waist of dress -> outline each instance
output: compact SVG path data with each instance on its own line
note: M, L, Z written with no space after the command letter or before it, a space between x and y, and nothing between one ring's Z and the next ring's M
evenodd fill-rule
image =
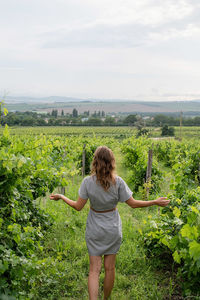
M91 207L90 208L91 210L97 213L105 213L110 212L116 210L116 207L115 207L112 209L102 211L98 211L94 209Z

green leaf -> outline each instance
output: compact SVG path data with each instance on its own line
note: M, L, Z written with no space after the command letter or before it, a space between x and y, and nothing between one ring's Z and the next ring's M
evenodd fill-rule
M174 250L176 247L179 241L179 239L178 235L175 235L170 241L170 249Z
M179 208L175 207L174 206L173 212L174 216L178 218L179 218L179 217L181 214L181 212Z
M3 136L6 138L9 138L10 134L9 132L9 128L7 124L6 124L3 132Z
M161 242L169 248L170 248L169 239L169 235L167 240L167 237L166 236L162 238L161 241Z
M180 264L181 260L181 257L177 250L173 253L173 255L174 261Z
M189 243L189 253L192 258L196 261L199 259L200 259L200 243L199 243L195 241L191 241L193 242Z
M0 217L0 228L1 228L3 221L2 217L1 219Z
M196 207L192 206L191 205L191 210L197 214L199 214L200 213L198 209Z
M0 260L0 274L3 274L8 268L8 263L9 262L5 261Z
M25 157L21 157L18 161L17 164L17 168L21 168L23 164L27 163L26 162L26 158Z
M174 224L178 225L182 225L184 222L180 219L176 217L174 219Z
M196 226L192 226L192 228L189 224L185 224L182 228L180 232L183 238L184 237L191 239L195 239L197 238L199 234L198 235L198 230Z
M8 111L5 107L4 109L4 115L6 116L8 113Z

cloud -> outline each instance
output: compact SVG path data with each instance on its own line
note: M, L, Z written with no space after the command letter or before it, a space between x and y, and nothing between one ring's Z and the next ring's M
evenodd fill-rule
M106 1L107 5L104 13L98 17L93 19L88 22L84 22L80 20L71 24L63 24L55 29L45 31L38 36L39 40L44 48L90 47L124 47L136 47L155 42L178 37L183 38L196 35L199 35L199 22L197 17L200 9L199 4L195 1L181 0L173 1L169 0L163 1L145 1L119 0L115 2L111 1ZM105 6L105 1L102 1L101 8Z
M61 95L112 97L123 97L133 99L137 95L144 93L145 97L170 97L177 94L186 95L199 93L200 63L199 59L200 29L200 22L199 18L200 6L199 0L86 0L31 0L10 0L4 1L0 0L1 6L0 31L1 41L0 56L1 54L0 75L1 86L11 91L32 91L46 95L56 94Z
M144 1L137 1L127 0L125 1L120 1L114 10L109 11L106 15L108 19L112 20L112 24L125 24L130 23L135 24L139 24L151 26L156 26L162 24L168 23L174 20L180 20L193 13L195 7L188 1L179 0L173 1L169 0L161 1L150 1L152 0Z
M42 46L46 48L79 47L88 47L97 48L108 47L112 48L119 47L136 47L142 44L144 40L148 33L145 27L141 26L119 25L114 26L106 24L96 24L92 27L87 26L76 30L70 31L66 30L66 31L52 33L50 38L46 38L46 42ZM140 37L144 37L141 39Z
M0 65L0 71L22 71L25 69L22 67L1 67Z

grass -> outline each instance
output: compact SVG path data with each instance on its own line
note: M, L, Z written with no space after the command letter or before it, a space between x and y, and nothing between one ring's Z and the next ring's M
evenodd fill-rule
M47 200L47 211L55 216L56 220L50 232L46 234L44 245L43 259L47 259L47 263L41 272L40 283L33 291L36 299L87 299L87 281L89 261L84 236L85 226L87 215L89 208L88 206L80 213L73 210L61 202L54 202ZM148 213L141 209L133 210L121 203L118 208L122 219L123 229L123 241L117 258L116 269L116 280L111 299L163 299L168 292L169 281L164 274L156 271L151 267L151 263L146 256L144 250L140 237L140 233L144 225L144 221ZM102 269L100 280L101 291L102 291L104 272ZM52 291L52 282L55 284ZM48 267L48 259L50 259Z
M87 279L89 267L89 260L84 235L87 215L89 210L89 203L87 203L85 208L80 212L75 211L64 203L60 201L56 202L48 199L43 206L48 213L53 216L55 220L54 224L50 230L46 235L44 242L44 249L40 259L45 262L41 269L40 274L30 294L30 299L53 299L60 300L69 299L73 300L82 299L88 299L87 284ZM123 241L117 258L116 267L116 278L111 300L143 299L150 299L154 300L169 299L173 293L173 286L170 272L158 270L153 266L153 262L146 257L141 236L145 227L145 221L149 216L157 212L156 207L145 209L132 209L125 204L119 203L118 208L122 220L123 228ZM123 168L121 153L116 149L115 154L117 162L117 171L120 176L126 180L127 170ZM72 199L76 199L81 178L77 178L77 184L67 188L66 195ZM100 277L100 299L103 298L102 290L103 284L104 272L103 267Z

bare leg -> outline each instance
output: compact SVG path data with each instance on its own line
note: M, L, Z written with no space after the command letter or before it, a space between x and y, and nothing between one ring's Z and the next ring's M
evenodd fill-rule
M112 289L114 285L115 275L115 264L116 254L111 254L109 255L105 255L104 258L105 277L104 282L104 300L107 300L111 293Z
M89 299L92 300L96 300L98 299L99 281L99 275L101 270L101 266L102 260L101 256L90 256L90 268L89 272L88 283Z

